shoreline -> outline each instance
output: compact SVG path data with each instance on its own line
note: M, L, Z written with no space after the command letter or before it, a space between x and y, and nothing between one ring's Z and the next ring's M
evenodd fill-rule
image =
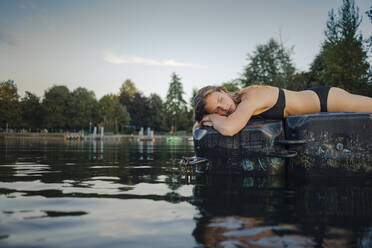
M156 135L153 137L143 136L141 137L137 135L119 134L117 135L108 135L103 137L105 138L101 139L98 135L95 138L87 136L83 136L79 139L82 141L101 140L113 140L129 139L133 139L141 141L161 140L165 140L169 137L177 137L185 139L191 138L193 136L191 135L174 135L176 136L168 135ZM13 138L24 138L28 139L32 138L53 139L63 139L68 141L72 141L75 139L66 139L66 133L10 133L6 134L1 132L0 137L0 138L4 139Z
M57 139L61 138L62 139L64 138L64 134L62 133L11 133L5 134L7 133L1 133L0 136L0 138L53 138Z

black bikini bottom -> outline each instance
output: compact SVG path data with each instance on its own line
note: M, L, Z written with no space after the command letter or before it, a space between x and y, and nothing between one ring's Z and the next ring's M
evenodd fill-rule
M327 86L322 86L318 87L314 87L307 90L313 90L318 96L320 102L320 106L321 108L320 112L327 112L327 103L329 91L331 87Z

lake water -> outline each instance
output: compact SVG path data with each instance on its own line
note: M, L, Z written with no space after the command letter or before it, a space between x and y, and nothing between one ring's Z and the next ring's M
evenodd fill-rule
M372 180L368 178L332 178L332 174L326 178L288 178L269 176L257 177L241 176L195 176L187 177L181 174L178 163L182 156L194 156L193 144L186 142L179 143L122 141L92 142L67 142L55 139L12 139L0 139L0 247L372 247Z

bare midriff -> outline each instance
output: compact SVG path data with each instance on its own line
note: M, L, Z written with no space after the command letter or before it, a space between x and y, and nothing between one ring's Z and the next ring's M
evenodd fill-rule
M309 90L299 91L299 92L287 90L284 89L286 100L286 106L284 112L284 117L307 114L316 113L320 111L320 104L319 99L317 95L314 91Z

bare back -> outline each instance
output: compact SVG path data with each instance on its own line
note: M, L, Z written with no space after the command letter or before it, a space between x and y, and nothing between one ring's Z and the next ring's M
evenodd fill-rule
M313 91L311 90L297 91L284 90L286 98L286 106L284 116L286 117L290 116L307 114L316 113L320 112L321 109L318 95Z
M314 91L310 90L299 91L299 92L283 89L285 94L285 101L284 118L289 116L316 113L320 111L320 103L319 99L317 95ZM279 90L277 87L267 86L262 86L260 87L254 87L247 89L243 96L241 100L244 101L247 99L254 99L260 102L259 107L255 111L253 115L258 115L270 109L275 105L278 100Z

